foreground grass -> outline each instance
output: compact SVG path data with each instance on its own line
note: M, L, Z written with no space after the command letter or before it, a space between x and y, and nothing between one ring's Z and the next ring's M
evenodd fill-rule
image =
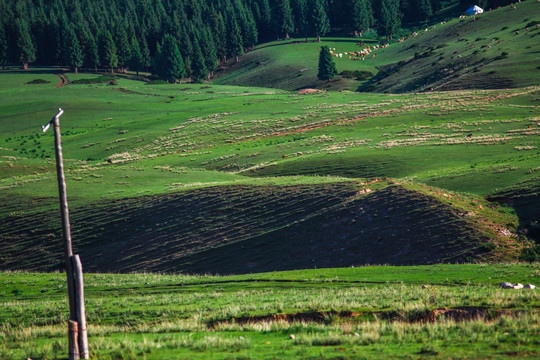
M331 358L449 358L503 358L510 354L523 358L538 356L540 321L540 299L537 290L508 291L500 289L497 284L502 281L539 283L540 275L537 265L452 265L408 267L375 267L309 270L225 277L146 274L121 275L86 274L86 303L92 359L178 359L201 358L216 359ZM64 274L9 273L1 273L0 308L0 359L22 358L45 359L66 358L65 320L68 316ZM485 309L485 316L462 321L441 316L435 321L422 321L431 310L444 308ZM308 314L301 319L293 314Z

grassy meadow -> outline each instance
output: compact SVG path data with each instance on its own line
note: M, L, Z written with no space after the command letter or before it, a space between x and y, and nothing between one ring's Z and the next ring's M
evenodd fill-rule
M61 107L65 111L60 119L74 251L80 254L85 271L91 359L474 359L539 358L540 320L538 289L501 290L501 281L540 284L539 262L519 263L540 258L540 132L538 68L539 2L527 0L473 17L450 19L405 32L385 46L371 31L362 38L325 38L322 43L334 49L340 76L329 82L316 81L319 42L297 39L261 44L206 84L145 82L130 75L71 73L61 68L6 69L0 72L0 359L67 359L67 303L54 150L53 132L40 130ZM363 60L349 59L350 54L370 45L372 52Z
M89 342L92 359L282 359L287 358L320 359L407 359L444 358L465 359L537 358L540 326L538 290L501 290L498 285L501 280L536 284L540 279L538 267L534 265L496 265L445 265L406 267L387 266L293 271L221 277L206 275L125 274L87 274L85 278ZM3 272L0 276L3 285L0 291L0 358L65 359L67 345L65 320L68 316L64 275L56 273Z
M402 93L415 91L476 89L494 89L538 85L538 41L540 33L540 11L537 1L527 0L516 4L487 11L480 15L461 18L459 14L411 29L403 29L391 42L377 36L374 30L364 33L362 38L323 38L321 44L313 38L298 38L261 44L255 50L243 56L238 64L230 66L215 82L221 84L232 84L246 86L266 86L290 90L313 88L332 90L355 90L394 93ZM339 76L329 82L317 80L317 62L321 45L328 45L338 56L334 57ZM350 54L370 46L372 51L364 58ZM347 76L345 72L354 73L361 72L360 76ZM373 48L385 44L390 46Z
M42 133L41 128L61 106L65 111L61 124L68 193L75 237L75 249L83 254L83 262L94 271L191 271L219 273L264 271L385 263L404 265L433 262L508 261L519 258L522 249L531 245L520 235L537 220L538 208L538 87L498 90L479 90L397 95L344 92L320 92L304 94L282 90L206 84L160 85L122 78L110 82L54 87L59 80L54 69L36 69L28 72L8 71L0 73L0 111L3 115L0 127L0 185L2 189L0 268L5 269L56 270L62 268L61 254L55 250L61 245L52 132ZM285 245L295 243L299 251L284 261ZM66 73L68 80L96 78L100 75ZM266 258L258 254L261 247L270 251ZM225 261L231 258L243 259L244 263ZM338 250L329 259L323 254ZM48 82L36 85L37 78Z

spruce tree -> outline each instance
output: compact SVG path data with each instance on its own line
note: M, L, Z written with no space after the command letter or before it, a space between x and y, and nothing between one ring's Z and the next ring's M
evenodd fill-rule
M143 36L141 40L140 51L141 49L141 69L145 71L148 71L148 69L151 65L152 58L151 57L150 51L146 40L144 36Z
M71 67L73 72L78 73L78 68L83 65L83 52L79 42L75 33L71 27L68 27L67 31L65 32L64 36L66 36L65 41L67 45L66 48L66 54L65 52L67 64Z
M131 40L130 49L131 49L130 56L131 56L129 60L128 64L131 70L136 72L137 77L139 76L139 72L142 68L143 66L143 62L141 50L138 42L135 36L133 36Z
M155 65L158 76L170 82L174 83L178 80L180 80L184 77L186 73L183 60L177 44L174 38L170 34L165 34L162 42L158 50L157 60Z
M216 48L215 43L213 39L211 29L207 26L202 29L201 34L201 40L200 42L204 57L205 61L205 65L208 71L208 79L212 78L214 72L217 68L218 57Z
M307 0L295 0L292 4L295 21L296 25L298 29L299 33L305 36L307 43L310 27L310 17L308 7Z
M294 24L293 15L290 3L290 0L279 0L278 7L278 27L280 35L284 35L286 39L289 39L289 35L294 31Z
M7 35L4 29L4 27L0 22L0 65L2 66L2 70L5 70L5 67L7 63L8 57L8 52Z
M326 11L325 6L322 0L311 0L310 5L312 9L312 15L311 19L313 27L313 29L319 43L321 41L321 37L327 34L330 29L330 25L328 17Z
M374 21L373 17L373 13L370 0L353 0L352 5L353 12L352 16L354 31L361 37L365 31L366 31L373 25Z
M217 57L221 61L225 61L227 56L227 43L226 28L224 19L221 13L218 13L216 17L212 19L212 32L216 48Z
M35 47L31 39L29 27L26 21L22 19L16 19L15 22L16 48L16 52L17 58L23 66L24 70L28 70L28 64L34 62L36 58Z
M176 41L184 63L184 68L186 73L184 76L190 77L192 74L191 68L193 52L193 43L190 35L192 32L191 27L186 26L182 28L181 35L173 36Z
M379 28L381 36L386 36L388 40L392 40L392 35L396 33L401 25L400 0L382 0L381 7L380 19L380 24Z
M120 72L125 72L131 58L131 50L130 41L128 35L124 26L118 23L115 28L115 34L114 41L117 48L118 61L118 65L122 71Z
M205 64L205 60L198 40L195 38L193 41L193 50L191 67L193 80L199 83L204 81L208 75L208 71Z
M109 68L111 73L113 73L115 68L118 66L118 60L117 49L112 37L111 33L107 30L103 30L100 35L99 45L101 65L105 66Z
M269 2L269 0L259 0L259 7L260 17L258 26L259 26L260 33L268 34L271 30L272 24L272 19L271 8Z
M320 52L319 56L318 71L317 77L321 80L328 80L328 81L337 75L336 67L328 46L322 46Z
M93 68L95 72L97 72L97 68L100 64L100 60L99 56L98 47L96 41L94 37L91 33L89 33L86 41L86 45L84 51L84 62L86 67Z
M232 11L228 13L227 24L227 56L235 58L235 62L238 62L238 58L243 52L243 40L241 34L241 32L233 12Z
M426 19L433 15L432 5L431 4L431 0L414 0L413 3L416 10L416 20L428 20Z
M441 0L431 0L431 6L433 13L434 13L440 10L442 6L441 4Z
M253 14L251 10L247 9L245 15L246 13L246 30L245 41L244 45L248 47L250 51L251 50L253 49L255 45L258 41L258 32L255 20Z

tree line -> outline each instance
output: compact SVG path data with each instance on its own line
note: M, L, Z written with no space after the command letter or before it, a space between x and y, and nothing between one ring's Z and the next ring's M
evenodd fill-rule
M29 64L70 66L75 72L80 68L97 70L104 69L111 71L149 71L164 79L173 81L187 77L199 82L212 77L219 64L238 57L251 49L260 41L288 38L292 35L321 38L329 33L331 29L348 29L359 34L375 26L380 35L389 38L398 31L403 21L416 21L428 18L441 7L440 0L191 0L0 0L0 66L17 63L26 69Z

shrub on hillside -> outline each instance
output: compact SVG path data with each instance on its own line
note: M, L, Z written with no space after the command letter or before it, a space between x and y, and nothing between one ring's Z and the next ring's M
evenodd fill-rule
M520 257L520 260L530 262L536 262L540 261L540 245L535 245L535 246L523 249L522 253Z
M27 84L47 84L51 82L43 79L35 79L26 83Z

